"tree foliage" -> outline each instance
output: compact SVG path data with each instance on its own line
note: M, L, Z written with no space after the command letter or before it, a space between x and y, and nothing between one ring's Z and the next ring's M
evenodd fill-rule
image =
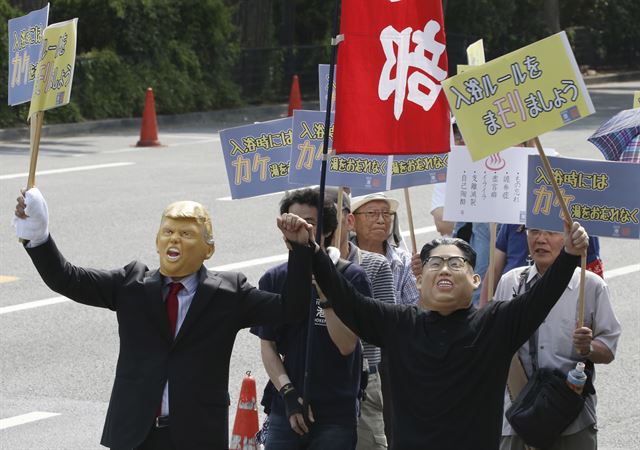
M638 65L640 58L640 2L635 0L520 0L516 2L509 0L446 0L445 19L447 32L469 34L483 38L488 58L496 57L545 37L554 32L553 20L546 15L550 11L559 10L559 23L561 29L567 30L579 63L598 67Z
M156 95L156 105L159 114L171 114L220 108L238 104L241 100L262 102L280 98L289 86L291 73L302 73L303 93L317 87L317 63L328 62L335 0L57 0L50 5L50 24L78 16L78 48L71 105L46 112L46 122L141 116L146 88L152 86ZM449 39L450 62L463 58L464 48L472 39L483 38L487 57L491 59L547 36L559 28L567 30L579 64L597 67L627 67L640 65L640 0L444 0L445 26ZM8 55L7 20L42 6L46 0L0 0L0 54ZM0 109L0 127L24 123L29 105ZM0 57L0 85L7 86L8 60ZM2 88L0 101L6 105L7 92Z
M48 122L115 117L141 116L145 92L148 85L154 88L157 112L163 114L208 110L239 103L239 88L233 80L233 67L238 47L235 41L235 31L231 22L231 9L221 0L176 1L169 0L59 0L51 5L49 23L54 23L78 16L77 56L71 105L49 111L45 117ZM22 106L0 116L0 123L24 122L25 113ZM7 0L0 0L0 9L7 9L7 17L13 17L26 13L22 11L9 10ZM3 58L3 77L7 72L7 61Z

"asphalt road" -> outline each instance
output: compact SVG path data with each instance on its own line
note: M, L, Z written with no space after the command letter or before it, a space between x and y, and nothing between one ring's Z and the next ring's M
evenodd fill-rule
M285 253L275 225L279 195L231 202L220 146L216 123L160 130L161 148L134 148L138 133L127 131L42 140L37 184L47 199L50 212L50 231L67 258L75 264L103 268L117 268L136 258L157 267L154 240L162 209L171 201L183 199L199 200L211 209L218 248L207 266L243 271L255 285L262 273ZM16 239L10 221L19 189L25 185L28 166L28 141L0 141L0 448L9 450L62 449L98 449L118 351L117 326L113 312L78 305L60 298L45 286ZM602 238L601 248L615 309L624 329L616 359L611 365L598 367L598 374L600 449L640 449L639 423L640 336L638 331L640 282L639 241ZM640 89L640 81L589 86L597 113L565 128L541 136L542 143L566 156L599 159L603 157L586 139L602 121L632 104L632 92ZM243 375L251 370L260 388L267 381L259 356L258 340L246 331L239 332L231 363L230 390L232 401L231 414L233 418ZM436 235L428 212L432 188L425 186L411 189L418 246ZM400 218L404 230L408 229L403 207ZM404 202L402 192L391 192L393 196Z

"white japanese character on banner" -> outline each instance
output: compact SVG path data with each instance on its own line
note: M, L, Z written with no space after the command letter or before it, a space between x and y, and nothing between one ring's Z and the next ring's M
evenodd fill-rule
M378 88L378 95L381 100L387 100L395 91L394 106L394 116L398 121L402 114L405 98L410 101L421 106L425 111L429 111L435 102L442 88L440 84L433 81L428 75L440 82L446 78L447 72L438 66L439 60L445 49L445 45L435 40L435 36L440 30L440 24L434 20L430 20L425 26L424 31L418 30L414 31L408 27L399 32L392 26L388 26L381 31L380 40L385 54L386 60L381 72ZM391 72L395 66L396 78L391 79ZM420 69L409 75L409 68ZM410 51L411 41L416 45L414 50ZM394 44L397 45L397 56L394 50ZM431 56L427 57L427 51Z

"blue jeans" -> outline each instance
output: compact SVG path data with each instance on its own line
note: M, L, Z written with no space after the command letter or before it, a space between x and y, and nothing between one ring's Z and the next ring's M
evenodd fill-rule
M323 424L312 424L308 436L303 437L299 435L292 430L288 419L277 414L272 413L269 417L269 427L265 450L298 450L302 449L309 450L351 450L355 449L357 438L356 425Z

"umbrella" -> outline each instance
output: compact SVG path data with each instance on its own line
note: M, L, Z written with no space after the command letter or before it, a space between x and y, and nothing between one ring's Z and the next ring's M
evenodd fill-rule
M640 108L636 108L622 111L600 126L598 130L591 136L587 139L592 143L601 151L607 160L640 163Z

